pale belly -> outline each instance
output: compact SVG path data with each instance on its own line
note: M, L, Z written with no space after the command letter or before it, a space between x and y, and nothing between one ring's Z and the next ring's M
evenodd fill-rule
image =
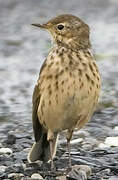
M90 119L96 105L97 103L98 96L99 92L96 96L96 90L94 87L91 91L90 94L88 93L89 89L89 85L84 85L80 90L80 85L77 83L68 89L69 85L68 84L64 86L59 88L58 91L53 91L52 95L49 98L49 94L44 90L43 94L40 100L40 104L38 110L38 115L40 122L44 128L48 130L49 129L53 132L58 132L62 130L69 129L73 129L76 127L79 129Z

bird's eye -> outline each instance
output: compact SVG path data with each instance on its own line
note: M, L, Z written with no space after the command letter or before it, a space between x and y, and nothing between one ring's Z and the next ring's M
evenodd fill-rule
M60 30L62 30L64 27L64 25L60 24L56 27Z

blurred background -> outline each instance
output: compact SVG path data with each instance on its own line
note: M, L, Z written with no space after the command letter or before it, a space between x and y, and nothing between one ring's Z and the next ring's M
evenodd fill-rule
M117 111L118 101L118 34L118 0L61 0L57 1L53 0L0 0L0 137L2 140L5 135L5 127L12 127L11 130L15 125L24 124L22 125L28 124L32 132L31 121L31 117L32 95L33 89L37 79L40 68L44 60L50 49L51 45L50 35L46 32L39 29L31 26L30 24L35 22L42 23L60 14L69 13L77 16L81 18L90 26L91 32L91 41L94 55L95 55L101 74L103 80L101 97L100 102L102 108L108 115L112 112ZM115 122L111 125L114 126L118 123L118 118L115 118ZM108 126L112 126L105 121ZM102 119L99 123L103 123Z

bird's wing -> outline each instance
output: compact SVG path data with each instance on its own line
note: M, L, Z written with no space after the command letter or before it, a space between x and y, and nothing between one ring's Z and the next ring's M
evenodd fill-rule
M42 127L38 118L38 113L37 115L38 108L40 101L40 89L39 84L36 84L34 89L32 101L33 105L32 112L32 118L33 128L35 140L37 142L39 141L43 133L43 131ZM39 77L40 78L41 73L44 68L46 64L46 58L45 61L44 61L42 66L40 70Z
M40 87L37 85L36 84L34 89L32 103L33 103L32 114L32 118L33 128L35 140L37 143L40 139L42 134L42 127L39 121L37 112L40 101Z

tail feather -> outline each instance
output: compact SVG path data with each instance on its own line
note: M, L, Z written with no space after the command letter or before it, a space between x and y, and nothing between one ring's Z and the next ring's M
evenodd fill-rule
M27 158L29 163L34 162L38 160L42 161L46 161L46 162L50 160L50 146L48 141L47 140L47 134L45 133L46 134L42 134L42 136L39 141L40 142L35 142L32 147L29 153ZM58 136L56 133L53 140L53 159L56 153L57 142Z

